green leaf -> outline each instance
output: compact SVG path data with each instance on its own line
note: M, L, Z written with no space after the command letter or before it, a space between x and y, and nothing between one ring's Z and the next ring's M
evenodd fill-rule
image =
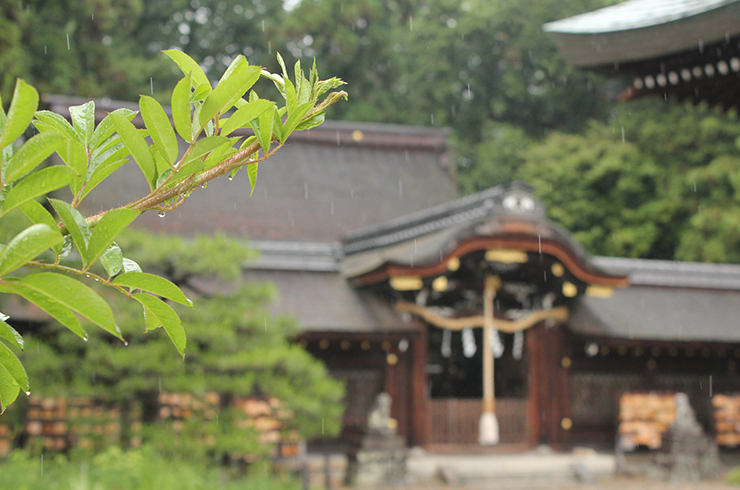
M191 141L191 118L190 101L192 80L192 76L189 72L184 78L179 81L173 90L171 100L172 116L173 122L178 133L183 139L189 142Z
M281 137L281 141L285 141L296 128L305 116L310 109L313 108L313 102L308 102L299 107L293 112L292 112L283 125L283 131Z
M11 144L23 134L28 127L32 119L37 108L39 99L37 91L31 86L21 79L17 79L12 100L7 116L5 128L4 132L0 141L0 149L5 147Z
M52 229L57 229L57 223L49 211L44 208L40 203L34 200L29 200L18 207L34 225L40 223L48 225ZM53 247L54 254L58 255L61 253L63 244L58 244Z
M154 159L145 140L143 135L122 115L111 113L109 116L112 120L114 126L124 144L140 168L150 186L150 190L153 190L156 180L156 168Z
M254 162L247 165L248 176L251 188L250 197L253 193L255 188L257 176L258 162Z
M0 312L0 338L1 338L18 347L23 351L24 345L24 341L22 337L15 329L5 322L9 317L5 315Z
M205 99L211 91L212 89L209 83L204 83L199 85L195 86L194 90L191 96L191 102L193 103L201 101Z
M87 340L87 336L78 319L72 311L66 306L44 294L24 286L17 280L11 281L8 280L4 281L0 281L0 291L13 294L19 295L45 312L84 340Z
M107 212L101 219L95 227L89 240L86 252L85 251L86 268L88 268L106 251L117 235L132 223L139 215L139 211L123 208L119 208Z
M62 135L67 139L77 139L77 134L71 124L62 116L56 113L49 111L44 110L35 112L35 117L34 124L40 132L49 131L55 131Z
M143 305L147 324L147 331L160 326L164 327L171 340L180 354L184 357L184 352L186 345L186 335L181 321L179 317L173 309L163 301L149 294L143 293L137 293L132 296Z
M325 114L326 113L322 112L312 117L298 124L298 125L295 129L295 131L307 130L320 125L324 122L325 118Z
M65 186L78 176L74 169L67 167L58 165L43 169L33 173L16 184L7 194L5 198L0 216L26 202L41 196Z
M262 99L261 99L247 103L232 114L229 118L222 126L220 135L227 136L237 129L245 127L253 120L257 118L263 113L274 106L274 102Z
M105 253L101 256L100 261L104 267L109 277L115 276L117 274L123 269L123 256L120 248L114 241L108 248Z
M210 84L206 75L197 63L189 56L181 51L170 49L162 52L169 57L178 65L185 75L191 74L194 82L198 86L206 83L210 88Z
M273 132L273 121L275 114L275 110L263 112L258 119L258 124L254 124L254 120L252 123L252 127L263 150L266 156L269 150Z
M192 308L192 303L176 285L170 281L157 275L140 272L128 272L117 277L111 283L130 288L138 289L158 295Z
M208 121L214 118L217 114L221 114L231 108L238 99L242 97L251 86L259 79L260 73L260 68L255 66L251 66L246 68L244 72L239 72L233 73L230 77L219 84L205 99L199 115L199 121L200 127L204 127Z
M139 102L141 113L147 128L149 129L152 140L159 153L165 158L170 165L176 161L178 156L178 146L176 136L169 118L160 104L153 97L142 95Z
M190 152L183 160L181 164L183 166L186 164L204 156L217 148L230 141L230 139L224 136L212 136L214 137L203 138L198 141Z
M10 374L14 380L24 391L28 391L30 387L25 369L18 358L5 343L0 342L0 363Z
M93 290L79 281L64 275L48 272L44 272L27 276L20 280L20 284L59 303L86 318L98 326L122 340L121 332L114 320L112 311L107 303Z
M133 272L142 272L142 270L140 266L134 261L130 259L124 257L123 260L122 264L123 268L122 269L124 273Z
M108 114L95 129L89 143L89 148L92 150L96 149L103 144L114 134L115 130L114 126L109 114ZM134 119L137 114L137 112L127 108L118 108L112 113L120 115L130 121Z
M76 196L84 183L88 172L88 160L87 153L84 146L78 140L69 140L66 145L66 148L59 151L65 164L76 171L77 175L70 187L74 196Z
M10 404L12 404L17 398L21 388L15 384L12 375L0 364L0 415L4 412Z
M24 230L14 237L0 253L0 277L6 275L22 266L46 250L63 241L63 237L57 229L53 229L45 224L34 224Z
M249 65L248 61L244 56L240 54L235 57L225 71L219 80L219 84L229 78L233 73L238 72L243 72Z
M74 208L64 201L50 198L48 200L64 224L69 234L72 238L79 251L84 263L87 251L88 243L91 233L89 227L78 210Z
M69 107L69 111L73 124L75 130L84 146L89 147L95 127L95 106L93 100L81 105Z
M63 147L66 140L62 135L52 132L41 133L31 138L20 147L8 164L5 171L5 181L9 182L21 177L32 170L53 153Z

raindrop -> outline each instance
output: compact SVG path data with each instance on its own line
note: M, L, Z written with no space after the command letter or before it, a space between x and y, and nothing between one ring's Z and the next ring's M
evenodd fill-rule
M698 192L697 191L697 186L695 180L693 184L694 189L694 193Z
M402 197L403 197L403 184L402 180L399 180L398 186L399 188L399 196Z
M414 239L414 253L418 253L417 239Z
M84 335L83 337L83 341L87 342L88 340L89 342L89 339L87 335Z
M124 347L128 347L129 344L128 341L124 340L123 343Z
M547 271L543 271L544 277L544 282L547 282Z
M700 40L699 43L699 52L702 53L704 52L704 44L703 40Z
M542 255L541 238L541 234L538 234L538 240L539 252L540 256Z
M91 20L95 21L94 20L94 12L91 16Z
M40 472L42 478L44 475L44 458L42 453L40 456Z
M228 179L230 182L233 181L233 174L231 175L229 175Z
M305 200L308 200L309 197L308 184L304 182L304 196Z
M324 434L325 430L325 421L323 417L322 419L322 434Z
M265 30L265 22L263 19L261 22L261 27L263 33Z
M338 147L340 144L340 134L338 130L336 133L336 141Z
M165 211L161 210L158 212L158 216L161 218L165 217Z
M352 187L350 190L350 193L351 199L354 199L354 191Z
M24 392L26 393L25 394L28 396L32 395L31 394L31 391L29 390Z
M622 126L621 131L622 139L622 143L625 143L625 131L624 126Z
M267 330L267 317L264 317L264 329L266 333Z
M430 114L431 121L431 125L434 125L434 115L432 114Z
M410 16L409 19L409 27L412 32L413 30L413 17Z
M161 377L158 377L158 391L161 395L162 389L162 382Z
M218 427L219 423L219 417L220 416L216 415L216 424Z
M66 34L67 49L70 50L70 45L69 34Z
M205 184L202 184L201 188L204 189L206 189L207 185L207 183L203 183Z
M46 56L47 52L47 45L44 45L44 53Z
M268 41L268 54L271 54L271 41Z
M331 202L330 203L330 212L331 216L334 216L334 205L333 201Z
M153 79L154 78L150 77L150 94L153 95Z
M712 375L710 375L709 378L709 393L710 399L712 396L712 387L713 389L712 382Z

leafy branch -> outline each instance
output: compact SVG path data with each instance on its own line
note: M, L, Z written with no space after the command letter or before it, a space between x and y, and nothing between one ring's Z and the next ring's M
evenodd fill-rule
M55 112L37 110L39 97L35 89L19 78L7 114L0 103L0 220L17 209L33 223L0 248L0 294L15 294L32 303L85 340L87 336L78 317L82 317L125 342L108 303L80 278L105 286L142 305L146 332L163 326L179 353L184 356L186 337L182 322L167 300L192 307L192 303L175 284L159 276L143 272L137 263L125 257L114 239L142 213L151 210L164 211L176 208L197 188L218 177L246 168L251 188L256 184L258 165L279 150L293 132L314 127L324 122L326 109L348 95L343 91L330 92L345 83L338 79L320 80L314 62L307 79L298 61L291 80L282 57L277 56L283 72L277 75L249 64L244 56L237 56L214 87L195 60L175 49L163 52L177 64L184 74L171 94L171 118L154 98L142 95L139 102L140 112L120 108L110 113L96 126L94 101L69 109L71 122ZM85 217L76 209L90 192L132 158L149 184L149 193L118 208ZM0 313L0 413L30 386L25 370L12 348L23 349L23 337L5 321L10 318ZM284 104L260 98L252 87L261 77L273 82L282 95ZM48 207L37 200L68 186L73 197L70 202L48 198ZM21 144L16 144L31 123L39 132ZM38 169L55 152L64 163ZM20 277L11 275L25 266L43 270ZM69 257L74 246L80 258L74 265L60 263ZM137 128L131 121L140 113L145 127ZM181 156L178 137L188 144ZM107 278L90 269L103 267Z

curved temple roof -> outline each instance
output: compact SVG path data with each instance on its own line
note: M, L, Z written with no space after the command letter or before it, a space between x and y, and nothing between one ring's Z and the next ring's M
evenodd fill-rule
M592 264L581 246L575 242L567 231L546 219L543 205L530 196L527 188L520 183L507 187L500 186L379 225L362 229L345 236L342 246L345 255L342 261L342 273L357 284L372 284L396 275L419 275L425 277L437 275L445 271L447 262L452 257L461 257L469 252L494 248L509 248L528 252L549 254L556 257L584 282L614 286L627 286L627 277L608 274Z
M598 66L635 61L695 48L700 45L713 43L740 33L740 2L736 0L631 0L612 6L546 24L542 28L551 35L568 62L577 66Z

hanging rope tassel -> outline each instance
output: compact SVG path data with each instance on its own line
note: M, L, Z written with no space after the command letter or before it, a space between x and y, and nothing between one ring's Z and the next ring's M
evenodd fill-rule
M495 359L501 358L504 352L504 346L498 331L494 329L491 336L491 347L493 355Z
M523 331L518 331L514 333L514 337L512 349L512 355L515 360L521 360L523 355L524 339L524 335Z
M463 328L462 333L463 353L466 358L471 358L476 354L477 348L475 341L475 337L472 329L468 328Z
M444 329L442 333L441 354L443 357L448 358L451 356L451 337L452 331L448 329Z

